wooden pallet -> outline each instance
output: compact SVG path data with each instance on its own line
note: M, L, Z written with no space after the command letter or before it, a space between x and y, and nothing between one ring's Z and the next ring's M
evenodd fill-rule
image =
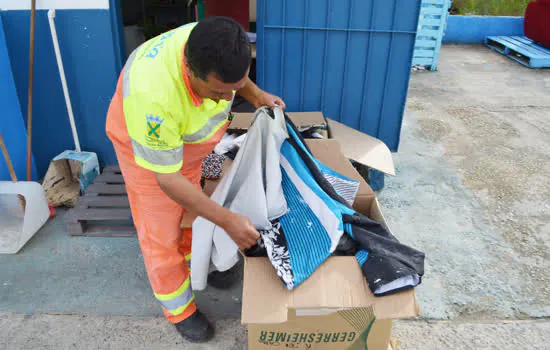
M550 68L550 50L542 46L538 45L532 40L523 36L490 36L485 39L485 44L490 48L530 68Z
M84 195L80 197L75 207L69 211L66 217L66 221L69 233L73 236L119 237L136 236L136 230L131 219L131 212L124 182L122 175L118 166L107 166L103 171L103 173L96 178L93 183L86 188Z
M413 55L412 65L415 66L417 65L425 67L433 71L437 70L438 59L442 41L446 28L447 21L449 14L449 10L452 0L422 0L421 5L418 23L418 27Z

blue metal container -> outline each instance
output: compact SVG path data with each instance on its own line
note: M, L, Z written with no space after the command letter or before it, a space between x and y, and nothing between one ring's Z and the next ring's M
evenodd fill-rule
M328 117L376 137L385 142L392 151L397 151L409 80L421 0L258 0L257 27L258 40L257 47L257 79L260 86L284 99L290 111L313 111L320 110Z

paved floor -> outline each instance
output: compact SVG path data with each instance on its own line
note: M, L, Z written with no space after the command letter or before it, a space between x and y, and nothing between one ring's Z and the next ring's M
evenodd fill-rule
M401 321L396 324L395 333L401 340L402 349L541 349L549 342L550 288L549 268L550 212L549 154L550 144L550 70L533 71L480 46L444 46L438 73L413 73L399 152L394 156L398 176L386 179L386 188L378 194L390 226L400 239L427 252L426 277L417 291L424 318L430 321ZM202 347L184 345L170 325L163 321L148 285L136 239L129 238L69 238L60 219L50 222L18 255L0 255L0 348L139 348L244 349L245 330L237 320L240 310L240 287L224 293L213 290L198 295L199 306L218 321L219 335L216 342Z
M216 322L217 336L211 343L201 345L188 343L182 340L173 327L169 326L163 318L116 316L52 315L46 314L28 315L0 313L0 349L86 349L147 350L152 349L173 350L182 349L205 350L209 349L232 350L246 350L246 329L236 320L222 320ZM457 322L453 321L398 321L394 326L393 336L399 338L399 350L435 350L450 349L455 350L515 349L547 350L550 331L550 321Z
M396 233L424 249L427 254L427 277L418 292L425 317L438 319L449 318L480 319L550 317L550 152L550 70L531 70L482 46L445 46L442 51L440 71L436 73L419 73L412 76L401 149L394 157L399 173L379 195Z
M88 313L102 315L118 315L151 316L162 315L148 282L137 238L89 238L68 236L63 219L66 211L58 211L58 217L50 222L16 255L0 255L0 311L27 313ZM197 293L197 299L206 313L218 318L240 318L240 309L241 285L237 285L233 289L223 292L212 289L202 293Z

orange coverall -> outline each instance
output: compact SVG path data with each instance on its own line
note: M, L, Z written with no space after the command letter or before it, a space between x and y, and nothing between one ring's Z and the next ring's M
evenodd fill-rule
M191 256L192 228L181 229L180 224L184 211L182 207L167 196L158 185L153 172L136 165L123 111L122 94L122 77L118 82L116 91L109 108L106 127L107 134L114 146L119 164L124 178L134 222L137 229L138 237L150 283L156 295L168 295L174 293L189 276L190 272L188 266ZM228 121L209 139L201 143L185 145L181 173L200 189L201 167L204 159L221 139L230 122ZM195 312L196 306L193 300L182 313L175 315L163 308L165 315L170 322L177 323L185 319ZM194 101L200 98L191 93ZM185 82L189 88L189 81L185 78Z

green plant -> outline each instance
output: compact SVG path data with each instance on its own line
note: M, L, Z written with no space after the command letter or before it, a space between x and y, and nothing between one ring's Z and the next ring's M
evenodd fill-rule
M453 0L453 4L452 7L458 9L458 13L462 15L476 15L499 16L523 16L528 3L533 0Z

